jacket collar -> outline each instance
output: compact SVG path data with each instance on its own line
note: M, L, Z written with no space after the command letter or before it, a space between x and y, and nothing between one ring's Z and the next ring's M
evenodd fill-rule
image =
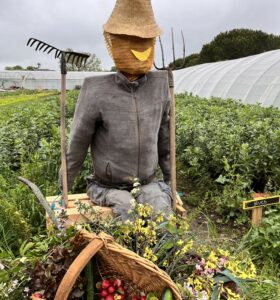
M144 75L138 79L132 82L127 79L125 75L118 71L115 75L115 82L124 89L130 92L133 91L134 91L141 86L142 86L146 83L147 79L147 75Z

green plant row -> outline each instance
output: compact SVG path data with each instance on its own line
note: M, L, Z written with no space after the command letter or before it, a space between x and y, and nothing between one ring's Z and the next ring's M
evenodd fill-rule
M3 106L12 105L22 102L26 102L31 101L36 99L37 100L41 98L44 98L48 96L55 95L58 93L56 92L50 91L52 92L41 92L37 94L29 94L20 96L16 95L7 96L7 97L0 99L0 107L2 108Z
M251 197L250 192L275 192L280 189L280 111L276 108L265 108L258 105L245 105L237 101L214 98L208 100L188 95L178 95L177 100L176 116L177 120L177 155L178 169L182 184L189 194L189 201L196 205L204 205L208 208L214 210L221 215L231 218L240 217L240 222L244 213L241 208L241 201Z

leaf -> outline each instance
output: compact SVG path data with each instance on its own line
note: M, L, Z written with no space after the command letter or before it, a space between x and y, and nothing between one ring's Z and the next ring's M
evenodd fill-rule
M236 278L229 270L225 270L223 271L222 271L216 274L221 274L226 276L227 277L232 281L235 283L236 283L237 286L241 288L243 292L252 297L247 289L243 284L242 281L244 280Z
M213 278L214 282L217 283L224 283L232 281L231 279L226 276L222 275L215 275Z
M171 239L168 240L168 241L163 244L162 249L167 250L171 249L171 247L172 249L174 245L174 241Z
M220 286L218 285L216 285L213 290L213 292L211 296L211 300L219 300L220 290Z
M215 178L215 182L223 184L228 181L227 178L222 175L220 175L216 180Z
M30 242L24 241L19 250L20 254L20 256L25 256L30 249L34 246L34 243L32 242Z
M166 227L166 229L167 229L169 233L174 234L177 232L177 229L175 224L172 224L169 222Z

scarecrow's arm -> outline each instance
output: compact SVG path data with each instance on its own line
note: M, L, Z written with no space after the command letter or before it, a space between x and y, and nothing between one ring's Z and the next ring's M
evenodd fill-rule
M166 104L165 109L161 123L158 139L158 147L159 165L162 171L163 175L164 182L169 183L170 181L170 154L169 133L169 118L170 104L170 100L168 96L168 100Z
M70 190L73 184L75 178L81 168L86 157L89 146L92 138L95 131L95 124L97 120L98 116L98 111L95 104L90 101L95 98L90 96L90 83L86 78L82 87L78 101L76 105L74 116L70 134L70 140L69 147L67 153L67 168L68 190ZM59 187L62 191L62 183L61 172L60 170L59 179Z

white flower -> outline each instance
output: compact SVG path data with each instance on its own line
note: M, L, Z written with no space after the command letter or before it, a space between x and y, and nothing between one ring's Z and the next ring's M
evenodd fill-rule
M0 263L0 270L2 270L6 267L4 265Z
M130 201L131 208L135 208L136 204L136 200L132 198Z
M76 226L77 231L78 230L82 230L82 224L81 226L80 224Z
M16 288L19 282L17 279L13 281L12 282L12 287L15 288Z

